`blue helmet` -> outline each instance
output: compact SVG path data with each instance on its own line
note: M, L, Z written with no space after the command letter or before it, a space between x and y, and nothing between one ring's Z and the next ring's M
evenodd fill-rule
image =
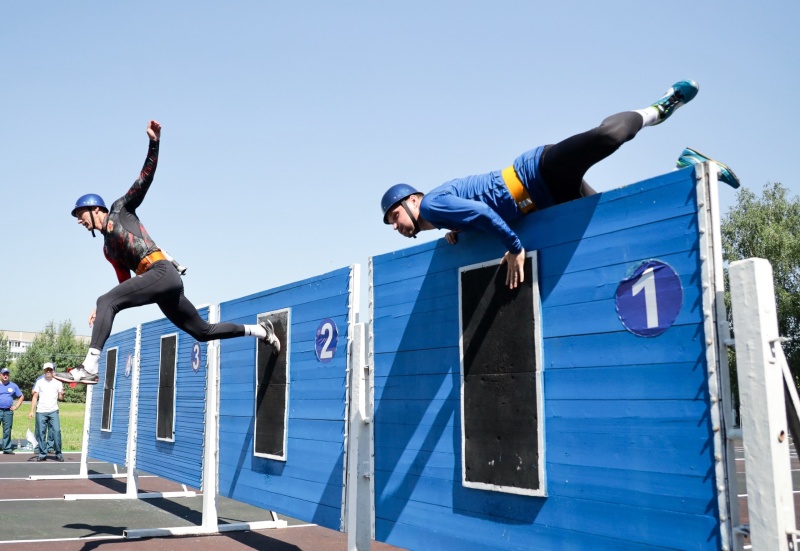
M100 207L106 210L108 210L103 200L99 195L90 193L82 196L77 199L75 206L70 214L74 217L76 216L76 211L81 208L88 207Z
M381 201L381 206L383 213L383 220L385 224L389 224L386 218L387 212L410 196L421 193L413 187L407 184L401 183L388 188Z

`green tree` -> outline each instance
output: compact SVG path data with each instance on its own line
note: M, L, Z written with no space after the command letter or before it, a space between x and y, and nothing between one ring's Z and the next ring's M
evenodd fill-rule
M791 339L782 345L796 384L800 383L800 198L790 198L787 189L779 183L768 183L764 187L762 196L758 197L748 189L742 188L737 195L737 203L724 217L721 224L724 260L729 263L738 260L755 257L764 258L772 264L780 336ZM726 292L726 302L730 303Z
M67 368L77 365L83 360L89 346L75 338L75 331L70 321L65 321L57 326L51 321L46 326L42 332L36 336L28 350L17 359L14 373L15 381L26 395L26 399L30 400L32 389L36 380L42 373L42 367L45 362L53 362L56 366L56 371L63 371ZM65 384L65 402L85 402L86 389L85 385L79 384L73 388Z
M10 367L11 363L11 353L8 340L5 334L0 333L0 369Z

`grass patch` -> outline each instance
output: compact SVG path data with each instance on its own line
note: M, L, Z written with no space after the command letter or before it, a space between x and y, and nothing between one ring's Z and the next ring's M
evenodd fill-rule
M82 446L84 414L86 405L82 403L71 403L59 402L59 412L62 441L62 451L80 451ZM14 423L12 431L12 440L19 439L25 440L28 428L34 433L35 419L27 419L32 404L26 400L14 414Z

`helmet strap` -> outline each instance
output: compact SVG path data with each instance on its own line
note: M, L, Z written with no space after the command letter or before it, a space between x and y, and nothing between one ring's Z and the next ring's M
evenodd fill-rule
M411 237L415 238L418 236L415 234L419 233L420 229L418 218L412 214L406 203L405 198L401 203L401 205L404 209L413 223L414 227L414 233Z

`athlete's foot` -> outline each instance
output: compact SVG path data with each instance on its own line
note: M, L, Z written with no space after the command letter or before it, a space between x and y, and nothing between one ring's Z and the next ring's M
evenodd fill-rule
M711 161L717 164L718 170L718 180L725 183L735 189L740 187L740 181L733 171L726 165L704 155L696 150L687 147L683 151L676 164L677 168L685 168L702 162Z
M262 340L268 345L273 347L276 353L279 353L281 348L281 344L278 338L275 334L273 325L270 320L264 320L258 324L266 330L266 336Z
M666 94L651 106L658 110L658 120L653 125L659 124L671 116L673 112L686 103L692 100L697 94L699 90L698 84L692 80L683 80L676 83L666 92Z
M98 375L89 373L82 365L71 369L64 373L55 373L54 378L60 381L67 383L96 384L98 383Z

